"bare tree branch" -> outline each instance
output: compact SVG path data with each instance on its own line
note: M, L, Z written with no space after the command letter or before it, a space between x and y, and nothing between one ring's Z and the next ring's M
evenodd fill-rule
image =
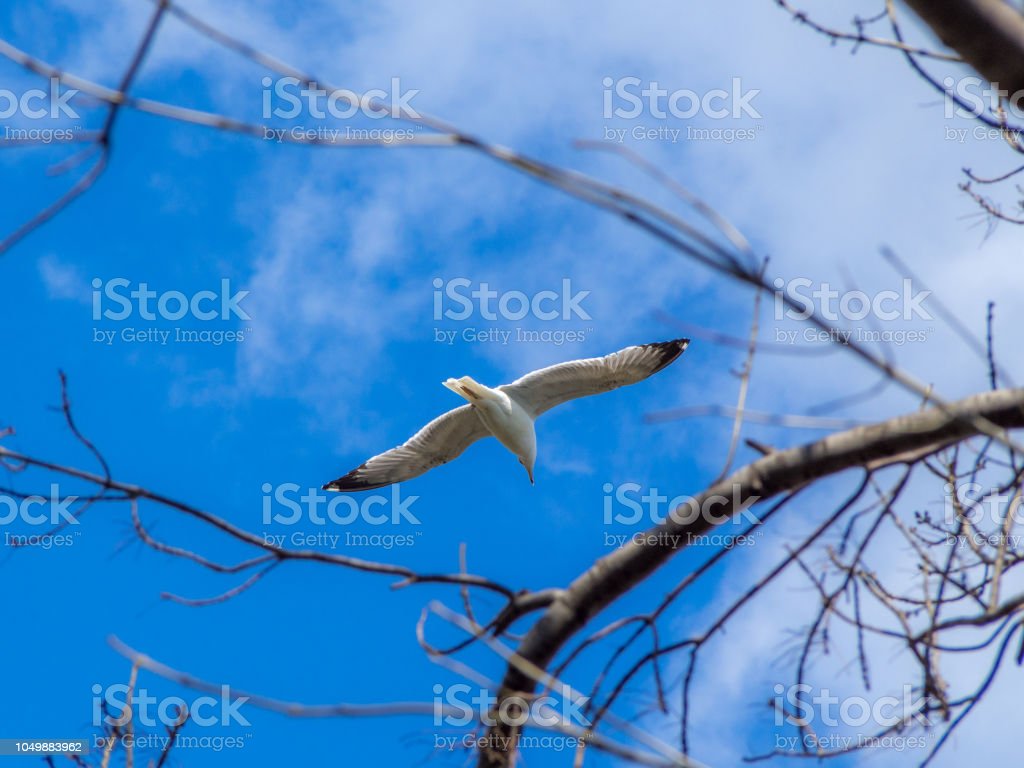
M961 57L988 80L1011 93L1024 88L1024 18L1019 10L1003 0L906 0L906 4L925 22L946 45L959 53Z

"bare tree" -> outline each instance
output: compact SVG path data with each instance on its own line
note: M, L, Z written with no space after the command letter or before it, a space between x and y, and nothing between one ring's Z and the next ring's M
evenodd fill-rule
M786 0L775 0L778 5L792 15L794 19L828 38L834 43L845 41L857 46L872 45L899 51L913 71L926 83L962 112L997 132L1014 154L1024 155L1024 128L1021 124L1020 97L1024 91L1024 71L1020 62L1024 47L1024 18L1020 9L1003 0L982 0L967 2L926 2L922 0L908 0L907 4L948 49L942 50L907 43L895 0L883 0L877 13L853 18L852 29L846 30L822 24ZM1017 199L1009 212L991 197L978 192L976 188L1003 184L1018 177L1024 165L986 176L975 174L968 166L962 170L966 179L959 186L979 207L992 226L1001 221L1019 225L1024 223L1024 189L1016 185ZM931 64L944 64L949 73L976 72L989 82L992 97L982 109L965 101L955 86L955 79L950 73L942 78ZM871 35L868 30L880 24L888 26L888 35Z
M79 430L62 376L62 410L69 431L96 460L93 470L69 466L0 446L0 463L39 482L57 476L88 484L94 492L73 502L76 519L97 503L123 503L139 540L159 553L236 580L230 588L203 599L167 593L166 598L197 607L230 600L287 564L300 561L382 575L399 588L428 587L452 597L459 609L430 600L416 629L425 657L468 676L482 677L458 658L471 646L487 646L498 658L495 709L510 715L491 725L478 724L477 759L479 766L513 766L525 730L544 729L579 738L573 764L581 766L589 750L601 750L641 764L692 766L691 692L699 662L732 619L784 574L801 573L814 593L818 612L801 633L792 676L801 685L812 660L844 632L854 638L861 677L870 684L873 639L898 640L916 670L923 703L874 736L930 729L941 734L920 765L927 764L987 692L1009 653L1019 665L1024 659L1024 594L1012 594L1010 574L1024 559L1018 526L1024 451L1014 430L1024 429L1024 389L1015 388L994 350L991 307L984 341L947 311L944 317L988 372L989 390L953 402L870 346L843 336L829 320L811 312L805 320L876 372L881 381L914 394L920 409L855 427L807 415L749 413L746 400L755 359L774 350L759 339L759 301L772 287L768 266L736 228L658 169L619 149L619 154L678 196L690 215L680 215L629 191L472 136L442 120L418 114L402 118L427 130L412 143L470 149L621 219L681 256L752 292L754 305L749 339L734 339L709 329L694 329L704 340L745 350L735 404L714 411L732 420L731 444L718 479L693 494L695 507L715 514L675 514L596 561L564 587L532 591L469 572L465 547L458 551L457 565L426 574L392 563L275 545L202 507L114 477L101 451ZM664 594L645 595L650 610L601 624L603 612L628 592L645 590L652 574L693 542L750 509L756 518L745 533L770 525L830 477L848 484L846 496L830 508L809 507L815 525L809 534L791 543L784 557L693 635L681 635L665 621L668 609L694 594L696 584L739 549L723 544ZM67 164L68 169L91 163L67 193L0 243L1 255L90 189L109 163L117 114L126 108L217 130L259 136L263 128L227 117L133 96L132 84L165 16L172 14L196 32L270 71L330 90L327 81L277 60L201 20L171 0L159 0L130 65L115 88L84 80L0 40L0 53L38 75L55 78L105 105L105 124ZM905 43L892 2L876 18L856 19L851 32L824 27L782 0L775 1L795 18L834 40L894 49L933 84L920 62L964 60L989 79L1024 88L1024 19L1005 2L909 3L956 54ZM672 657L684 658L686 673L677 688L682 704L678 744L668 745L614 712L630 681L650 678L658 709L667 713L673 686L665 680L664 665ZM229 563L157 536L145 520L156 510L189 517L251 551L244 559ZM257 706L291 717L367 717L436 713L436 706L422 701L306 706L235 689ZM762 456L733 471L746 422L758 421L835 430L823 439L783 448L747 441ZM587 724L520 718L524 705L553 690L586 703ZM158 661L114 638L111 646L131 661L131 686L142 670L203 691L220 687ZM881 537L902 541L916 578L894 582L873 560ZM839 753L808 723L784 711L800 740L799 756L826 757ZM948 489L936 495L947 502L937 516L911 488L917 478L947 489L967 483L982 490L968 499ZM942 662L959 655L980 659L985 672L980 681L959 680ZM463 631L466 639L450 647L439 647L430 640L431 618ZM583 655L603 654L603 671L583 686L577 671ZM500 607L485 617L475 603L482 593L500 597ZM999 114L980 117L1012 136L1017 131ZM872 36L867 27L886 20L892 37ZM312 145L355 148L375 141L316 142ZM651 419L686 418L692 411L651 415ZM27 491L3 487L3 493L26 499Z

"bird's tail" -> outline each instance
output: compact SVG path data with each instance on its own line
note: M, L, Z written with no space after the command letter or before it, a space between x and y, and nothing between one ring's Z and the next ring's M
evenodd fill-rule
M478 383L469 376L464 376L458 379L450 378L443 382L444 386L464 398L471 403L492 397L494 393L487 387Z

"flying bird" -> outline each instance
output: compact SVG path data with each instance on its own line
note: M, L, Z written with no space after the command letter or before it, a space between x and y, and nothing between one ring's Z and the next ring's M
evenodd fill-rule
M534 422L538 416L556 406L573 399L605 392L641 381L660 371L678 358L688 346L689 338L632 346L606 356L565 362L534 371L511 383L492 388L480 384L468 376L444 381L443 385L467 400L468 404L454 409L434 419L402 445L375 456L345 475L323 486L324 490L348 492L380 488L416 477L459 456L471 443L490 435L496 437L524 466L533 485L536 454L536 437Z

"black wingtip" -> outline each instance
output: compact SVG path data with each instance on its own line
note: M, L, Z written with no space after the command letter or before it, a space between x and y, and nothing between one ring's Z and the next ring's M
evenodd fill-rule
M358 479L345 476L322 486L322 490L336 492L354 492L368 490L375 488L382 487L378 484L372 484Z
M367 468L365 461L347 474L324 484L321 488L323 490L337 490L337 492L345 494L353 492L353 490L372 490L375 488L381 488L392 483L386 482L370 482L359 476L359 472Z
M356 476L359 470L367 466L366 464L361 464L349 473L343 475L335 480L324 483L323 490L358 490L360 485L358 478Z
M668 341L651 343L643 345L644 347L658 352L660 356L656 367L652 372L652 374L660 371L676 360L687 348L690 343L690 338L682 338Z

